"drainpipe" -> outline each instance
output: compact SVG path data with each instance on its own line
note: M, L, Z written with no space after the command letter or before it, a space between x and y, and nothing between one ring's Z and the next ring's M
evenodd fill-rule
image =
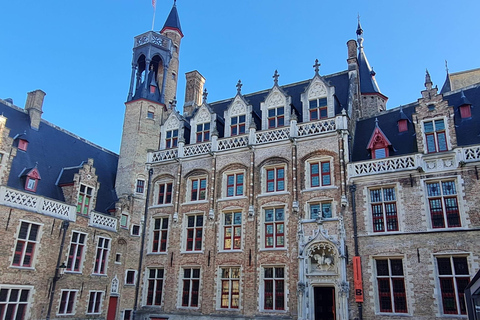
M148 212L149 199L150 195L151 183L153 173L153 169L149 169L148 174L148 181L146 193L146 198L145 202L144 215L142 231L141 245L137 275L137 283L135 291L134 305L133 312L133 319L135 320L137 319L136 315L138 306L138 300L140 284L143 259L144 248L146 233L146 228Z
M355 256L359 256L358 240L357 221L356 204L355 200L356 184L351 184L350 187L351 196L353 225L354 239L354 244ZM359 320L363 320L363 307L362 302L357 302L358 313L359 317L358 318Z
M66 233L69 226L69 221L65 220L62 223L61 229L63 230L62 238L59 251L54 277L53 277L51 289L49 303L46 318L46 320L49 320L50 318L55 292L56 286L57 281L61 278L59 274L60 272L60 262L62 258L63 249L65 241Z

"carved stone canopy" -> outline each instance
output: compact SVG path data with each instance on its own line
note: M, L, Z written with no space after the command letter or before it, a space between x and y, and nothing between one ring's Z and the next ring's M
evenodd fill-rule
M308 248L307 257L309 258L310 272L315 273L326 273L335 272L336 274L338 260L336 248L331 244L327 242L319 242L312 245Z

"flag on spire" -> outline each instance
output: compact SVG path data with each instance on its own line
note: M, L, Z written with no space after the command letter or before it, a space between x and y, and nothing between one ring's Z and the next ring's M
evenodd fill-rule
M155 10L156 7L156 0L152 0L152 5Z

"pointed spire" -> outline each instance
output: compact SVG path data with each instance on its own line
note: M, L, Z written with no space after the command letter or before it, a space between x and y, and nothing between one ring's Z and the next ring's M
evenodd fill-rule
M360 15L358 15L358 24L356 32L357 36L357 40L359 47L359 49L363 49L363 30L360 23Z
M243 85L241 82L241 80L238 80L236 87L237 87L237 94L240 95L241 93L241 89Z
M163 33L166 30L173 30L179 32L180 35L183 39L183 35L177 10L176 5L176 0L175 0L172 8L169 14L161 31L159 32Z
M278 79L280 75L279 75L277 70L276 69L273 76L274 80L274 85L278 85Z
M364 51L363 44L363 30L361 27L360 20L358 16L357 40L359 45L358 50L358 60L357 58L359 68L360 84L360 90L362 94L369 93L381 93L375 78L376 73L370 65Z
M358 21L358 24L356 33L359 37L360 36L363 34L363 30L361 26L360 20L360 16L359 13L357 17Z
M315 75L319 75L319 68L321 65L318 60L317 58L315 61L315 64L313 66L315 71Z
M428 90L432 88L433 84L431 80L430 73L429 75L428 69L426 69L425 82L425 86Z

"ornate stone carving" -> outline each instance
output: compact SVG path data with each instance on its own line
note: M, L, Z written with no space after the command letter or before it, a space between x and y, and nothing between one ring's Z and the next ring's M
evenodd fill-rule
M316 243L309 247L308 252L308 256L310 260L310 266L311 264L310 272L318 272L322 273L329 272L336 272L337 268L336 250L334 246L326 242L320 242Z
M317 81L311 86L309 91L308 94L308 99L318 98L327 95L327 91L325 86L321 81Z
M210 122L210 118L211 118L210 114L206 108L204 108L206 107L202 108L197 116L196 121L197 124L203 123Z
M173 116L169 118L165 126L166 130L171 130L178 129L179 127L179 120L174 116Z
M246 107L244 103L243 104L240 100L236 100L234 104L231 109L231 114L229 115L234 116L239 115L246 114Z
M267 106L268 107L272 107L285 105L285 97L279 92L273 92L268 98L266 102Z

